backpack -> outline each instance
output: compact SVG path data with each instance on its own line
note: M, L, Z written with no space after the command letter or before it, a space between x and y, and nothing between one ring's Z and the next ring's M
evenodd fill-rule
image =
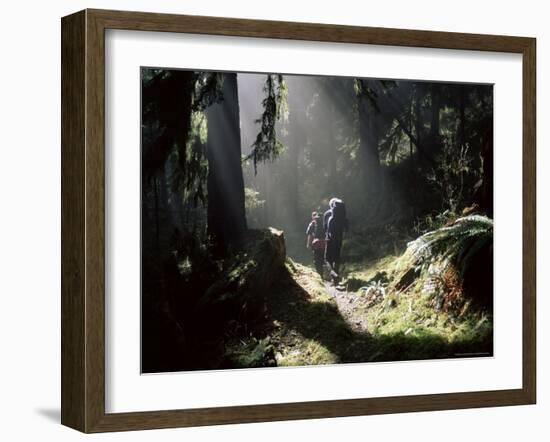
M327 233L329 237L337 236L341 236L344 231L347 230L347 223L345 203L341 200L336 198L331 201L331 211L330 217L328 221L327 228Z
M314 239L322 238L323 236L323 227L321 222L320 222L318 218L317 220L313 221L315 226L313 234Z
M326 243L325 239L323 237L323 228L322 224L319 219L312 221L314 228L312 233L312 237L311 243L308 235L308 248L311 248L313 250L324 250Z
M342 200L338 199L336 199L333 204L332 211L332 215L335 219L339 221L342 220L342 221L346 219L346 209L345 204Z

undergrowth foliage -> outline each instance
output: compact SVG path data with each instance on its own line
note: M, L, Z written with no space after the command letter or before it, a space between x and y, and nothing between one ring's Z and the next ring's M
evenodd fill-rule
M461 276L464 276L465 272L471 263L472 258L483 248L491 245L493 236L493 220L481 215L472 215L458 219L451 225L426 233L408 245L420 265L426 267L435 261L447 261L453 263L459 271Z
M493 220L481 215L471 215L458 219L443 227L426 233L408 244L406 255L412 257L409 270L404 275L412 275L411 271L415 272L416 278L424 278L423 291L430 294L433 299L433 305L438 310L451 311L462 316L472 303L485 307L492 305L492 262ZM482 285L479 281L485 281Z

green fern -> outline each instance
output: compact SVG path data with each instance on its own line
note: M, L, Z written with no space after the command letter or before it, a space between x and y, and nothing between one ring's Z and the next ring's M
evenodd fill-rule
M434 262L452 262L463 276L471 261L481 249L492 244L493 234L493 220L481 215L470 215L456 220L453 224L427 233L407 245L417 263L424 269Z

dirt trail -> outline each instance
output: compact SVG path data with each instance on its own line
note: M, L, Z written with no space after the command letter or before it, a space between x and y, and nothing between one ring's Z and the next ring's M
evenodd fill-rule
M287 275L279 280L273 292L278 294L268 298L268 315L273 319L272 328L269 332L271 344L274 346L277 365L308 365L331 364L347 362L363 362L369 360L371 335L367 332L364 307L364 300L362 295L338 289L332 285L322 281L314 270L302 265L295 263Z
M351 292L346 291L345 286L335 286L331 283L325 282L325 287L328 293L333 297L342 316L353 330L360 332L366 332L367 328L367 322L363 313L360 313L359 308L362 304L361 295Z

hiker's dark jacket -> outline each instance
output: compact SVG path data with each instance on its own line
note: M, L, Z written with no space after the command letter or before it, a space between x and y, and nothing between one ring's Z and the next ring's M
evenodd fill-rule
M326 211L323 217L323 225L327 239L332 239L341 240L344 232L348 231L349 225L346 215L345 204L339 199L330 209Z

